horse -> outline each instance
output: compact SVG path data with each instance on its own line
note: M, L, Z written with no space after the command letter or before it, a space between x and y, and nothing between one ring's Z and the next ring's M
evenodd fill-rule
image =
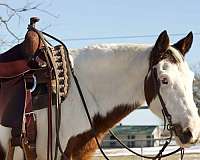
M167 31L163 31L158 37L155 44L106 44L94 45L79 49L70 49L69 52L73 59L73 64L74 72L78 80L87 104L89 113L94 127L97 139L101 142L104 137L110 128L114 127L119 121L146 102L151 110L159 117L163 120L162 108L156 88L158 88L168 111L171 116L174 129L174 135L177 144L182 147L188 147L198 142L200 134L200 118L198 114L196 106L193 99L192 86L194 75L190 69L185 59L186 53L190 50L193 40L193 35L191 31L186 37L173 44L170 43ZM62 116L60 130L60 141L66 157L71 160L87 160L91 159L97 147L92 128L91 127L74 80L71 77L68 95L61 106L61 114ZM35 111L37 120L37 139L36 143L37 159L42 160L46 159L48 133L47 124L47 109L43 109ZM0 131L0 140L1 146L5 152L8 150L8 143L10 136L10 129L5 127L1 126ZM20 148L16 148L14 158L20 160L24 158ZM153 69L155 70L159 86L155 86ZM55 139L55 121L53 124L53 139ZM54 151L55 141L53 141L53 149ZM53 113L53 120L55 118Z

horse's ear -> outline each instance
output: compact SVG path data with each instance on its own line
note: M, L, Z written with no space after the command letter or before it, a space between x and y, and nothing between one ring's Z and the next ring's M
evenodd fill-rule
M181 52L184 57L187 52L188 52L192 45L193 39L193 34L191 31L187 36L179 41L173 45L173 46Z
M158 51L157 53L162 53L166 51L169 46L169 38L166 30L164 30L159 36L155 44L154 49Z

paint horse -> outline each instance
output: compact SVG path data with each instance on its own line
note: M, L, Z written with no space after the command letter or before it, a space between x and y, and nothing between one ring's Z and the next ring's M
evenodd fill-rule
M159 90L168 111L172 117L172 121L174 125L176 143L182 147L187 147L198 142L200 131L200 119L193 99L192 88L192 84L194 76L187 64L185 60L185 55L191 47L193 39L192 33L190 33L184 38L174 44L170 44L167 32L163 31L159 36L154 45L124 44L118 44L96 45L80 49L70 50L70 54L73 56L74 71L78 79L86 101L93 125L96 130L96 135L99 141L103 139L108 130L134 110L142 105L146 101L152 111L161 118L163 118L161 110L162 110L158 95L155 91L155 86L152 79L153 74L150 68L155 68L159 85ZM72 160L90 160L97 147L93 133L80 98L77 88L73 79L71 79L68 97L62 104L62 115L60 133L61 146L65 151L65 155ZM47 110L43 109L36 112L37 116L37 140L36 144L37 154L37 159L42 160L46 159L47 129ZM0 137L1 145L5 151L8 149L8 142L10 135L10 129L1 126L0 131ZM23 156L18 147L15 153L15 159L21 160ZM55 136L55 127L52 134Z

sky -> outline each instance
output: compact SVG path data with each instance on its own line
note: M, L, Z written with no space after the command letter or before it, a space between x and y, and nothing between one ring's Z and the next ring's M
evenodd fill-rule
M136 110L126 117L121 121L120 120L119 124L126 125L143 126L154 126L163 125L163 123L161 119L159 118L148 109L138 109Z
M27 12L21 16L20 20L16 17L11 21L9 25L11 28L18 36L23 37L26 32L26 28L30 17L35 16L39 17L41 19L37 26L40 29L45 29L45 31L61 39L70 48L78 48L93 44L106 43L147 43L154 44L160 32L167 30L170 36L171 42L175 42L187 35L191 30L194 34L194 40L192 48L186 58L190 65L194 65L200 62L199 50L200 46L200 0L194 0L189 1L179 0L169 0L165 1L157 0L85 0L33 0L35 1L27 0L19 0L21 1L12 0L2 1L7 3L12 7L19 8L23 6L28 2L34 5L40 4L39 9L43 10L34 10L30 12ZM93 40L71 40L69 39L91 38L114 37L123 37L126 36L143 36L145 37L127 38L117 38ZM2 25L0 26L1 31L0 36L9 38ZM1 9L0 9L0 17L6 13ZM174 34L184 34L180 36L174 36ZM149 37L144 35L154 35ZM5 48L0 48L1 51Z
M0 2L7 2L11 7L18 8L23 7L27 2L33 6L39 4L39 10L34 10L21 15L20 20L18 17L14 17L9 24L10 29L19 36L23 38L27 30L27 26L30 17L35 16L39 17L40 21L37 25L37 29L43 29L47 32L59 38L70 48L78 48L93 44L108 43L147 43L154 44L158 36L163 30L167 30L170 37L171 43L175 42L187 35L191 30L194 34L194 41L190 52L187 54L186 59L190 66L194 67L196 64L200 63L200 58L199 54L200 46L200 0L169 0L165 1L157 0L70 0L10 0L0 0ZM14 38L6 32L4 26L0 24L0 39L3 38L7 40ZM0 16L4 16L8 13L0 7ZM10 47L4 47L0 46L0 52L4 51ZM130 118L124 120L124 123L130 122ZM78 40L84 38L89 38L90 40ZM112 37L110 40L102 37ZM119 38L122 37L129 37L127 36L136 38ZM91 40L92 38L100 38L97 40ZM180 36L175 36L176 33Z

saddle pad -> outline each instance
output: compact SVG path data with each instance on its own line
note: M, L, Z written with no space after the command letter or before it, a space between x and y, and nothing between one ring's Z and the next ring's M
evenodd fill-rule
M1 124L6 127L18 128L22 126L21 125L23 119L23 115L26 97L25 83L23 77L17 77L17 78L6 80L7 81L3 80L0 83L1 84L0 89L0 124Z

